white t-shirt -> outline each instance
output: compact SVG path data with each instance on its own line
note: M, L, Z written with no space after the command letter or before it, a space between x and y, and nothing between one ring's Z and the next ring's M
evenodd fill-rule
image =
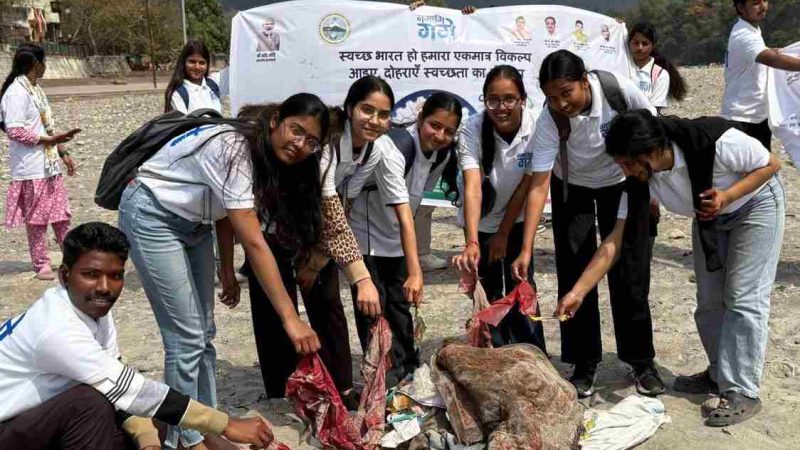
M596 75L589 73L589 82L592 95L592 105L589 114L570 118L571 131L567 144L567 153L569 160L568 182L572 184L593 189L612 186L624 181L625 177L620 167L605 151L605 137L611 120L618 114L610 105L603 94L602 87ZM528 171L532 173L553 171L558 178L563 180L561 163L559 153L560 143L558 129L549 111L540 117L532 143L533 162ZM655 115L657 111L632 81L618 76L617 80L629 110L638 109L646 109Z
M233 132L231 127L224 125L203 125L174 138L139 168L138 179L151 189L161 206L187 220L194 222L210 223L225 217L227 209L254 209L254 196L252 190L252 171L248 144L240 134Z
M383 257L396 257L403 256L399 226L393 206L409 202L411 197L408 187L412 185L416 187L420 184L414 177L428 177L424 169L411 170L407 180L405 176L405 157L388 136L383 136L375 141L375 149L380 148L382 156L380 163L368 182L367 186L374 184L378 189L367 188L361 191L354 202L348 218L352 230L358 242L362 254ZM421 167L427 164L429 170L434 158L429 161L420 151L416 127L408 127L414 139L417 154L413 165ZM416 206L412 205L412 212L418 207L422 192L416 192ZM421 180L424 186L425 180Z
M526 172L531 166L532 150L530 146L542 107L528 103L522 112L522 119L520 128L510 145L495 130L493 134L495 143L495 153L492 171L489 175L489 179L496 192L494 207L488 214L480 219L478 230L485 233L496 233L505 214L507 205ZM458 137L458 151L459 165L461 170L481 169L482 148L481 143L481 134L484 112L471 116L463 126ZM458 222L460 226L464 227L464 207L459 207ZM516 221L520 222L524 221L524 208Z
M205 108L210 108L222 113L222 107L221 100L208 85L204 77L200 85L187 80L183 80L183 85L187 90L189 101L188 107L177 91L173 92L171 99L171 104L174 109L186 113ZM218 72L208 76L222 89L220 85L220 73Z
M767 66L756 62L757 56L767 48L762 36L760 28L754 26L740 17L733 27L727 45L725 73L725 87L721 115L727 119L750 123L759 123L767 119L766 89L767 85Z
M368 161L363 161L367 153L366 145L354 159L350 121L346 121L345 130L340 140L338 157L334 157L336 150L333 145L327 145L324 149L320 159L320 171L323 197L335 196L338 192L349 199L355 198L360 192L362 187L369 177L375 170L381 159L382 151L379 145L373 145Z
M670 76L668 71L655 64L655 59L651 57L649 62L644 66L640 68L633 64L632 70L634 82L656 108L663 108L668 106L668 94L670 82ZM655 82L653 82L653 71L659 71Z
M33 98L19 82L15 80L9 87L3 96L0 106L6 129L20 127L33 131L43 137L47 134L39 112L34 103ZM45 147L42 143L34 146L28 146L14 140L9 140L9 169L12 180L16 181L41 179L62 173L58 165L49 172L46 166Z
M114 380L123 366L118 360L120 354L116 341L116 331L111 313L95 321L74 307L64 288L59 286L47 290L43 297L35 303L24 313L0 325L0 419L0 423L48 400L80 383L92 385L106 378Z
M785 71L768 67L768 93L769 123L776 138L780 140L784 149L791 157L796 166L800 166L800 72ZM800 58L800 41L788 47L781 49L781 53Z
M712 186L718 189L727 189L753 171L768 165L770 156L766 148L757 140L736 129L729 129L716 141L716 155L713 170L713 177ZM669 211L687 217L695 217L692 188L687 165L683 152L678 146L673 144L674 164L672 169L654 173L649 182L651 194ZM758 192L759 188L728 205L720 214L726 214L734 212L743 206Z

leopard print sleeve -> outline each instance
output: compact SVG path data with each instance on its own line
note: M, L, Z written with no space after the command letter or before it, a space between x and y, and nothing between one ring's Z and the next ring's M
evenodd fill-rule
M333 258L340 267L345 267L355 261L363 259L357 242L347 221L344 209L338 196L323 197L322 206L324 221L323 229L318 250L322 253Z

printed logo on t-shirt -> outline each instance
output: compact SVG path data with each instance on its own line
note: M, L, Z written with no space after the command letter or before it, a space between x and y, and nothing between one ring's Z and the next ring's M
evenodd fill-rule
M605 122L607 123L602 123L600 126L600 131L602 136L605 138L608 132L610 124L610 122Z
M516 156L517 164L518 168L523 169L527 169L531 167L533 152L524 152L526 153L521 153Z
M21 322L25 315L24 312L15 322L13 318L8 320L0 326L0 341L7 337L11 335L16 327Z
M646 93L650 92L651 88L651 83L647 81L639 81L638 83L638 87L641 91Z

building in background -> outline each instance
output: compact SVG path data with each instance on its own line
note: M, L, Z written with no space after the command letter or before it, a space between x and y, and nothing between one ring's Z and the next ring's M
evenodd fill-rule
M60 24L61 2L45 0L7 0L0 3L0 41L6 44L15 44L23 42L49 42L57 44L60 38Z

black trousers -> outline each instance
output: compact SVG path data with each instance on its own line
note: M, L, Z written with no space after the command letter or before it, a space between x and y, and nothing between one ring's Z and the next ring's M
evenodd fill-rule
M386 373L386 389L393 387L420 365L419 355L414 343L413 326L413 320L410 310L411 306L405 299L403 287L407 277L406 257L380 257L364 255L364 261L370 273L373 282L378 290L380 298L382 315L387 320L393 335L391 353L392 368ZM354 312L358 334L362 349L366 349L370 337L369 333L373 320L361 313L356 304L356 291L353 287Z
M92 387L85 385L79 385L54 397L38 406L22 413L0 424L0 449L12 450L133 450L137 448L120 426L112 404L105 397Z
M313 288L303 299L310 323L320 339L321 347L319 354L338 389L342 392L353 387L352 364L347 322L339 292L338 269L332 260L328 265L323 268ZM257 351L266 392L269 398L284 398L287 379L296 368L298 357L281 321L248 264L246 272L248 276L252 315ZM290 253L275 246L271 246L284 284L297 309L297 287Z
M618 356L621 360L632 365L650 363L655 357L649 301L650 263L652 256L652 247L650 235L649 192L647 184L632 180L610 187L594 189L569 184L568 202L564 203L563 182L554 176L551 182L551 196L559 299L570 291L590 261L597 248L597 221L601 239L610 234L614 227L620 199L626 184L629 198L628 214L620 258L608 274L608 281ZM575 316L561 324L562 361L573 364L587 364L600 362L602 354L598 294L596 287L588 293Z
M524 231L524 222L514 224L508 238L506 256L501 261L490 263L488 242L494 234L479 232L478 237L481 254L478 270L481 281L490 303L500 299L511 292L517 285L511 270L511 264L516 256L521 253ZM528 343L538 346L545 354L547 353L542 324L538 322L534 322L520 312L518 305L514 307L500 323L498 327L491 327L492 343L495 347L518 343ZM531 262L528 272L528 279L533 280L534 270ZM536 314L540 314L538 304Z
M736 123L742 126L743 131L750 136L760 141L767 150L771 152L771 143L772 133L768 123L768 119L759 123L737 122Z

